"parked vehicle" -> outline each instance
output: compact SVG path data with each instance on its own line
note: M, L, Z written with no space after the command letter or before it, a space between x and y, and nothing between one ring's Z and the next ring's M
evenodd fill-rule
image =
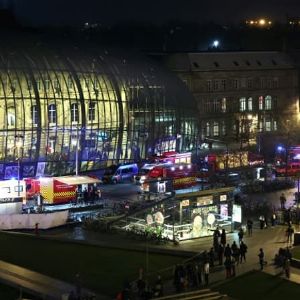
M133 181L135 177L138 173L138 168L137 164L133 163L131 164L130 164L113 165L106 169L106 170L102 179L103 183L112 183L114 184L123 182L127 180L128 181Z

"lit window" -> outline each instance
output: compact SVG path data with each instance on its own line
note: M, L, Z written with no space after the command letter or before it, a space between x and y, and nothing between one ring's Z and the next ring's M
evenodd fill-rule
M78 105L77 103L73 103L72 105L71 103L71 122L79 122L79 114Z
M57 119L56 105L54 104L50 104L48 107L48 119L49 123L56 123Z
M219 136L219 123L215 121L214 120L213 129L213 136Z
M89 103L88 114L88 120L90 121L94 121L95 119L96 113L95 115L96 111L96 104L95 102L91 102Z
M31 108L31 114L32 124L37 125L38 123L38 114L37 107L36 105L32 105Z
M263 110L264 108L264 100L262 96L260 96L259 99L259 110Z
M246 99L247 98L243 97L239 99L239 110L242 111L246 111Z
M265 110L271 110L272 108L272 97L269 95L265 97Z
M13 107L12 109L8 109L7 118L7 123L8 127L12 127L15 126L16 123L15 120L16 122L15 117L15 113Z
M206 124L206 136L210 136L210 124L208 121Z
M248 110L251 111L253 110L253 101L251 96L249 99L248 97Z
M227 109L226 104L226 98L222 98L221 103L221 110L222 112L226 112L226 107Z
M271 131L271 121L270 120L266 120L265 123L265 130L267 131Z

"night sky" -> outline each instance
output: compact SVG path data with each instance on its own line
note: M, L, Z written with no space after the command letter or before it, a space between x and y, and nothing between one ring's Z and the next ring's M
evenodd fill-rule
M269 17L284 21L287 15L295 17L300 17L300 7L299 0L207 0L101 0L9 0L14 2L14 10L19 20L26 24L37 25L78 25L87 22L96 22L104 24L113 24L124 21L141 21L159 24L166 22L171 19L175 19L185 21L195 21L199 22L214 21L218 23L223 23L236 22L246 18L263 17Z

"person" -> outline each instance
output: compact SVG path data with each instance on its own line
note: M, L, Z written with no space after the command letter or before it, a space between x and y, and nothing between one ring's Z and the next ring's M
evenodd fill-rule
M264 258L264 252L262 248L260 248L258 256L259 258L260 270L264 270L263 269L265 263Z
M264 229L265 225L265 218L262 214L259 218L260 224L260 229Z
M231 260L231 276L234 277L236 276L236 264L237 262L235 257L232 257Z
M220 242L218 250L218 255L219 265L222 265L223 264L224 248L222 244Z
M220 241L224 248L225 248L226 242L226 233L225 229L222 229L221 237Z
M240 245L240 263L242 263L243 259L245 263L246 261L247 245L242 241Z
M163 283L160 275L159 274L155 283L154 290L154 297L162 297L163 295Z
M274 212L271 216L271 224L273 228L275 225L276 219L276 215Z
M209 282L209 276L210 268L208 260L206 263L205 261L204 267L204 271L205 285L208 286Z
M83 194L84 202L87 203L88 201L89 193L86 187L83 192Z
M248 219L247 222L247 226L248 236L252 236L253 221L250 219Z
M224 254L227 259L229 257L230 258L232 254L232 251L228 243L226 247L225 246Z
M244 233L243 229L241 228L243 227L241 227L238 233L239 241L239 243L241 243L243 239Z
M292 242L294 231L293 226L292 228L291 224L289 224L287 229L286 231L287 241L288 245L289 243L293 243Z
M218 227L217 227L214 232L213 237L213 241L214 251L217 252L219 243L220 232Z
M208 254L209 258L209 263L211 267L214 267L214 263L215 255L214 248L211 248Z
M285 209L286 198L283 192L280 197L280 205L282 210Z
M283 265L283 270L287 278L290 278L290 260L287 258L285 258Z
M230 264L232 264L231 259L230 257L226 257L224 264L225 266L226 274L226 278L230 278L231 276L232 265Z

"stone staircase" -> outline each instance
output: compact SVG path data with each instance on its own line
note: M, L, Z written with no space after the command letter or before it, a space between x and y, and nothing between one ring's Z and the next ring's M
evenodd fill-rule
M198 300L196 299L205 300L214 300L221 299L225 300L226 299L230 299L225 295L223 295L218 292L210 290L211 289L200 289L195 291L180 293L174 294L162 297L156 298L154 299L159 300Z

